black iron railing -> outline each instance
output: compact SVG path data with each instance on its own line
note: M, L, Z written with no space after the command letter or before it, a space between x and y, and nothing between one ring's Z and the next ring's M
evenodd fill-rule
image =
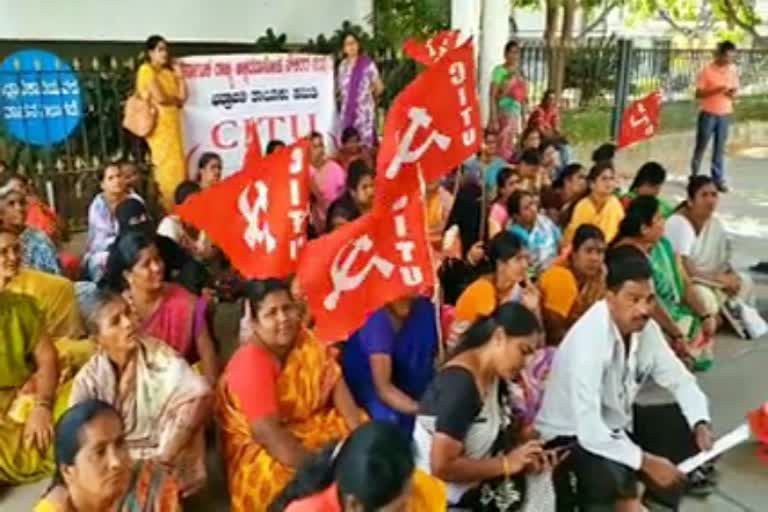
M0 157L9 162L11 168L22 172L30 178L42 196L49 199L75 230L84 228L88 204L98 188L96 177L98 171L109 159L124 158L137 162L146 174L150 166L146 145L121 127L123 104L133 89L138 60L104 57L90 59L86 62L76 59L68 63L78 77L82 102L82 120L70 136L60 143L43 147L20 142L8 133L4 124L0 122ZM613 38L589 40L574 48L554 50L545 48L540 42L523 42L520 65L529 85L530 103L538 103L549 84L548 56L553 51L566 52L565 76L562 103L563 109L606 108L616 105L615 91L621 68L627 73L629 100L659 88L663 91L665 101L693 100L697 73L713 57L710 50L680 50L665 48L631 48L628 65L619 65L619 43ZM742 95L768 94L768 50L739 50L738 55ZM415 62L402 59L391 59L378 62L387 91L383 100L384 108L419 71ZM0 80L3 73L15 72L0 70ZM4 98L0 94L0 108Z

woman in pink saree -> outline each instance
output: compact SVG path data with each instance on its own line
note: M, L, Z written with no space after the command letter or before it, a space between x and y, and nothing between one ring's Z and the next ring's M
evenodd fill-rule
M111 249L105 279L106 286L123 296L131 306L141 334L163 341L170 346L190 364L200 363L200 369L212 386L218 378L218 364L216 352L206 319L207 300L189 292L181 286L163 281L165 265L159 254L153 238L141 232L134 231L120 235Z
M361 43L359 37L355 34L350 32L343 38L343 50L345 57L338 66L337 79L337 94L339 101L340 119L339 134L347 128L352 127L358 131L363 145L369 147L377 147L376 126L376 101L381 95L384 88L375 62L369 57L361 53Z
M489 129L499 132L499 156L509 161L514 154L518 138L522 130L525 117L525 109L528 99L527 84L519 68L520 48L517 41L509 41L504 48L505 62L493 68L491 80Z

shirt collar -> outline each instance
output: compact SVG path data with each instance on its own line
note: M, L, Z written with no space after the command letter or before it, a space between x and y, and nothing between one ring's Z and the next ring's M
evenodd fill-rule
M607 310L609 321L609 327L612 338L613 336L614 343L620 350L624 351L625 343L624 338L612 317L610 312L610 308L607 308ZM630 361L635 357L639 347L639 332L631 333L629 342L630 344L629 350L627 354L626 361Z

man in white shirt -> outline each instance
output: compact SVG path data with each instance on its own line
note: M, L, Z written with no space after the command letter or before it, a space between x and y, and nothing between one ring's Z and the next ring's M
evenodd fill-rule
M713 440L707 398L700 389L694 377L672 351L658 326L650 317L655 299L650 266L646 256L634 247L624 246L611 251L606 259L608 269L606 298L594 304L568 332L554 358L536 425L544 440L555 446L572 445L570 458L556 471L555 479L558 490L558 510L569 510L561 507L575 478L575 495L571 496L581 511L639 511L643 510L638 482L643 480L651 490L673 488L682 484L685 477L667 457L647 452L633 441L630 432L633 427L633 405L638 392L645 382L651 379L674 395L691 430L678 443L689 443L692 436L697 448L704 450L711 449Z

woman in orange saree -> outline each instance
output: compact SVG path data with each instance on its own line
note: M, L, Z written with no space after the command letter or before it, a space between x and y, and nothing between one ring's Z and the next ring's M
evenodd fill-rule
M252 311L251 339L240 346L230 361L219 383L217 394L217 415L222 431L223 454L227 469L232 512L266 511L268 506L291 479L297 469L310 454L331 442L346 438L365 418L356 405L342 377L341 370L330 350L301 325L299 311L286 282L270 279L250 282L246 286L249 305Z

